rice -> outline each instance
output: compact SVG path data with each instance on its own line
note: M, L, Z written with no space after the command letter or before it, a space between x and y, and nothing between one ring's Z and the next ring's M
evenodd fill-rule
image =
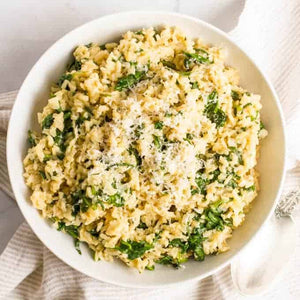
M24 177L27 185L32 191L30 199L43 217L53 222L53 226L71 235L75 240L76 249L80 252L79 242L85 242L94 251L94 259L112 261L115 257L141 272L145 269L153 270L156 263L172 265L178 267L190 257L201 262L207 255L220 253L229 250L227 242L235 228L242 224L245 214L258 191L258 175L255 169L259 140L268 134L260 121L261 97L240 88L238 72L225 64L225 50L186 37L178 28L165 27L160 33L152 28L125 33L119 43L79 45L74 52L74 62L51 90L50 100L38 117L42 133L29 132L30 147L24 161Z

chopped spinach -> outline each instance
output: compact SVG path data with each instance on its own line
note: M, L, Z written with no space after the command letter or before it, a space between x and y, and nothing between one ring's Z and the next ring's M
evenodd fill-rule
M151 265L145 267L145 268L150 271L156 270L155 269L155 265L149 266Z
M193 145L192 141L194 137L194 135L190 133L187 133L185 138L183 138L183 140L188 142L189 144Z
M139 225L138 224L137 228L142 229L147 229L148 227L145 223L141 221Z
M152 135L153 137L153 142L157 149L158 148L160 151L161 149L161 147L162 145L160 137L156 135Z
M188 243L178 238L171 240L169 244L170 246L180 248L182 252L183 253L187 252L187 251L189 247Z
M65 225L65 223L61 221L61 222L58 223L58 227L57 229L58 231L62 231L62 230L67 233L72 237L73 237L74 241L74 245L77 252L81 255L80 245L79 236L79 231L78 233L79 227L74 225L68 225L70 226Z
M45 172L40 170L39 173L41 177L45 180L47 179Z
M27 139L30 146L31 147L36 146L36 141L34 136L31 130L28 130L28 137Z
M238 160L239 164L243 165L244 163L243 159L243 155L242 155L241 151L240 151L235 147L229 147L229 148L233 154L234 153L238 158Z
M153 245L148 243L145 241L138 242L129 240L126 241L122 240L121 241L118 247L116 247L116 249L123 253L127 254L128 259L133 260L144 255L145 252L153 248Z
M125 202L125 199L118 193L116 193L116 194L108 196L107 202L110 204L112 204L117 207L121 207L124 206Z
M179 268L181 264L182 263L186 261L187 259L183 257L179 256L178 258L174 258L171 256L167 255L163 255L161 258L155 261L156 263L166 265L171 265L175 267L175 268Z
M63 222L59 222L58 225L57 231L58 229L58 231L62 231L62 230L69 234L71 236L75 239L78 239L79 237L79 231L78 233L79 228L78 226L72 225L68 225L68 226Z
M164 125L163 122L159 121L157 121L157 123L156 121L154 125L155 129L161 130L162 129Z
M188 241L188 247L187 251L192 251L194 256L195 260L202 261L203 261L205 257L205 253L204 253L202 244L205 239L203 236L203 228L199 227L196 227L189 236Z
M199 87L198 82L192 82L191 84L191 88L194 89L199 89Z
M233 90L231 92L231 96L234 101L236 101L240 100L240 96L238 92Z
M249 192L250 191L255 191L256 188L255 185L252 185L248 187L244 187L244 190Z
M74 216L76 216L79 212L80 211L84 213L85 212L92 206L92 199L88 198L86 195L84 190L79 190L70 195L71 196L73 209L72 214Z
M46 162L52 158L52 155L50 154L44 154L43 162Z
M134 131L135 137L140 138L140 137L143 133L144 127L145 129L145 125L143 122L142 124L137 126L137 127Z
M120 91L126 90L131 88L142 80L144 80L146 76L145 77L146 73L145 71L135 71L135 74L130 74L126 76L119 78L116 84L115 89L115 90Z
M216 127L223 127L225 124L227 117L224 111L222 110L218 107L217 93L218 92L214 91L208 96L208 102L205 107L204 112L204 113L211 122L216 124Z
M213 61L209 59L209 53L201 49L195 49L196 51L196 53L190 53L184 52L184 54L186 57L184 60L184 66L188 71L191 67L191 65L196 64L212 64L213 62Z
M78 239L74 239L74 245L77 252L81 255L82 253L80 247L80 241Z
M42 129L49 129L53 123L54 121L53 114L50 114L46 116L42 122Z
M163 66L167 67L176 71L177 71L177 69L175 63L174 63L170 61L163 60L161 61L163 65Z
M132 145L131 144L128 150L128 151L130 155L134 155L135 157L137 166L141 166L142 162L142 159L137 149Z
M64 74L59 78L58 83L58 85L61 86L65 80L71 81L73 77L73 75L71 74Z

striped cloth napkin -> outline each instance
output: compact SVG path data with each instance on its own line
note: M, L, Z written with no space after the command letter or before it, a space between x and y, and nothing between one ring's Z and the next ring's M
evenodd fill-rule
M200 281L176 286L171 288L141 289L123 288L95 280L72 269L61 261L43 246L25 222L17 231L0 257L0 297L6 299L141 299L242 299L233 285L230 273L230 267L225 268L214 275ZM283 194L296 189L300 182L300 142L298 138L298 131L300 127L300 91L297 85L300 77L300 67L299 63L300 51L300 4L298 0L283 1L279 0L248 0L240 17L239 24L229 35L256 61L267 74L275 86L281 100L287 123L289 159L289 170L286 180ZM285 276L269 291L258 297L251 297L255 299L300 299L300 261L295 255L289 267L289 274ZM0 95L0 188L13 198L8 179L5 157L5 138L10 111L17 92L11 92ZM300 210L294 213L295 223L300 224ZM300 237L298 233L297 244L297 250L300 251Z

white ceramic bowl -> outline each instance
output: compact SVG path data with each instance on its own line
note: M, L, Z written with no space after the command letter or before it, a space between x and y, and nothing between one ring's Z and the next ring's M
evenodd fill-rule
M47 50L34 66L26 78L20 90L14 105L9 125L7 141L7 159L10 178L12 187L19 206L25 218L32 229L45 246L63 261L79 271L100 280L124 286L141 287L149 287L174 284L185 281L204 278L226 265L253 237L272 213L280 193L284 174L285 156L285 144L283 118L279 102L274 90L269 82L252 60L220 30L200 20L179 14L160 12L127 12L103 17L86 24L72 31L63 37ZM42 109L48 98L50 85L58 79L65 69L72 56L72 52L78 44L86 44L92 41L101 44L119 39L127 30L136 30L141 28L161 25L168 25L181 27L190 37L200 37L206 42L225 47L229 50L227 63L239 70L241 78L241 85L249 90L262 96L262 118L269 132L268 136L262 143L258 167L260 174L260 183L261 189L255 202L243 225L233 232L233 236L229 243L231 250L218 256L207 257L204 262L189 261L184 268L178 270L164 266L157 266L155 271L151 272L147 271L141 274L117 261L113 263L103 262L94 262L87 248L84 248L81 257L74 249L72 238L55 230L43 219L29 201L30 192L24 182L22 161L27 150L27 129L32 128L37 128L37 120L36 113Z

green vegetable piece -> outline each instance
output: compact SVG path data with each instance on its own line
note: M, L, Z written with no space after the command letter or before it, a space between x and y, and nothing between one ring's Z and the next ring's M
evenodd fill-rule
M81 255L82 253L80 247L80 241L78 239L74 239L74 245L77 252Z
M248 187L243 188L245 189L243 190L250 192L251 191L255 191L256 188L255 185L252 185Z
M135 136L135 137L139 138L143 133L143 129L145 128L145 124L143 123L140 125L138 125L134 132Z
M137 228L142 229L147 229L148 227L145 223L141 221L139 225L138 224Z
M236 101L240 100L240 96L238 92L233 90L231 92L231 96L234 101Z
M136 71L135 74L130 74L126 76L119 78L119 79L116 84L115 89L115 90L120 91L121 91L132 88L135 85L140 82L140 81L145 79L146 72L144 71Z
M229 147L229 148L233 154L234 153L236 156L237 154L239 164L243 165L244 164L243 157L242 153L235 147Z
M53 115L54 114L50 114L46 116L42 122L42 129L49 129L53 123L54 120Z
M189 144L193 145L192 141L194 137L194 135L190 133L187 133L185 138L183 138L183 140L188 142Z
M209 59L209 53L201 49L196 49L197 52L195 53L190 53L184 52L184 54L186 57L184 60L184 66L186 69L190 69L190 68L193 63L196 64L211 64L214 62Z
M190 83L192 84L191 88L194 89L199 89L199 87L198 82L192 82L194 83Z
M151 271L155 270L155 265L150 266L149 264L148 266L144 267L148 270Z
M153 245L148 243L144 241L138 242L129 240L127 241L121 240L120 244L116 249L123 253L127 254L128 259L133 260L144 255L145 252L153 248Z
M162 130L163 126L164 126L163 123L164 122L158 121L157 122L156 121L154 125L155 129Z
M48 179L47 178L45 172L40 170L39 173L44 180Z
M58 85L61 86L65 80L71 81L73 77L73 75L71 74L64 74L59 78L58 83Z
M182 252L183 253L187 252L188 248L189 248L189 244L186 242L181 240L181 239L178 238L171 240L169 244L170 246L180 248Z
M117 193L113 195L110 195L107 201L110 204L112 204L117 207L121 207L124 206L125 202L125 199L118 193Z
M59 221L58 226L57 230L59 231L63 231L62 230L69 234L71 236L75 239L78 239L79 237L79 231L78 233L79 228L78 226L72 225L67 226L64 222L60 222Z
M163 65L163 66L167 67L176 71L177 71L176 65L172 62L170 61L163 60L161 61Z
M218 106L217 93L218 92L214 91L208 96L208 102L205 107L204 112L204 113L207 117L213 123L215 123L217 128L222 127L224 126L227 119L227 117L223 110L221 110Z
M30 146L31 147L36 146L36 143L35 138L31 130L28 130L28 137L27 139Z
M153 142L157 149L158 148L160 150L161 150L162 144L159 136L153 135Z
M46 162L52 158L52 155L50 154L45 154L43 160L43 162Z
M131 145L130 146L128 150L128 151L130 155L134 155L136 160L137 166L141 166L142 162L142 159L140 155L139 154L138 150Z

